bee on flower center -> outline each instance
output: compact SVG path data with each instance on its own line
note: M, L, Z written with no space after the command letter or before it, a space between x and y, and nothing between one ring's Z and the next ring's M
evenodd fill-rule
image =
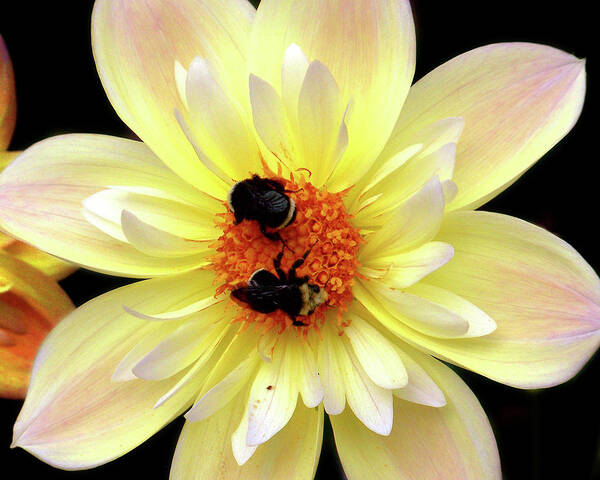
M233 185L228 194L228 205L234 216L236 225L245 220L256 220L259 224L261 233L269 239L283 241L278 232L268 232L265 228L280 230L291 224L296 219L296 206L293 199L288 196L283 184L276 180L261 177L255 174L251 178L243 180Z
M249 305L252 309L261 313L271 313L279 309L286 313L292 320L293 326L305 326L308 325L296 317L301 316L307 316L312 314L317 307L327 302L328 295L325 289L310 283L308 276L298 278L295 271L302 265L311 251L312 246L302 257L296 260L286 274L280 266L284 251L282 250L273 261L274 266L277 276L265 269L256 270L249 278L247 286L238 287L230 293L234 298Z

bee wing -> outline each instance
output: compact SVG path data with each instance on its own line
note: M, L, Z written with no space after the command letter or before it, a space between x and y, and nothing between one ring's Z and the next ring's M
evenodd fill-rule
M290 207L290 203L288 198L283 194L274 190L270 190L263 193L258 198L258 206L262 209L264 209L273 215L280 214L287 214Z
M259 269L254 272L251 276L248 282L248 287L258 287L270 285L276 285L281 283L277 276L265 269Z

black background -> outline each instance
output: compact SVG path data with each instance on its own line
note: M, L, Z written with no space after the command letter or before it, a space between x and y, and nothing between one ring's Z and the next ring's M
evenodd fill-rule
M478 46L499 41L530 41L551 45L588 59L588 92L582 116L573 131L513 186L487 205L484 209L510 214L543 226L572 244L597 271L600 267L600 257L595 229L597 222L597 150L592 150L592 136L598 85L595 72L599 49L591 47L591 1L561 2L561 8L550 8L551 1L460 2L413 1L417 33L417 79L436 66L458 54ZM4 0L0 4L0 29L11 55L16 77L18 104L18 121L11 149L22 149L45 137L68 132L85 132L129 136L130 132L113 111L97 77L91 53L89 26L93 1L20 2ZM510 388L461 370L460 374L479 398L494 428L506 479L577 479L600 478L599 448L600 398L596 388L600 374L600 359L597 355L575 378L566 384L543 391L527 391ZM12 434L12 425L21 405L20 401L0 400L0 465L2 476L17 475L21 478L77 479L126 478L127 474L153 479L167 479L170 462L182 421L177 420L131 453L105 466L82 472L65 472L52 469L22 450L8 450ZM129 281L80 270L61 283L76 305ZM317 478L342 478L329 428L326 432Z

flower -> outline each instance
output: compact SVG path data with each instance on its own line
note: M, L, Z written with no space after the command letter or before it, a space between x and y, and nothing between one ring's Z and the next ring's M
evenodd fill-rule
M105 87L118 112L159 158L139 143L98 136L63 136L34 145L1 177L2 224L38 245L101 271L154 278L105 295L81 308L54 332L39 355L32 388L15 429L15 444L62 468L86 468L120 456L191 405L173 465L173 478L250 476L311 477L318 457L322 424L321 396L332 422L341 459L349 478L365 478L371 471L420 478L442 469L451 478L488 478L500 475L495 445L485 416L471 393L452 372L420 349L507 383L527 388L557 384L573 375L597 347L597 277L571 248L537 227L499 215L467 211L508 184L568 131L580 111L584 85L583 64L564 52L532 44L501 44L476 50L442 66L408 91L414 60L412 19L406 2L349 3L264 1L256 15L245 3L180 2L176 5L97 2L93 22L95 56ZM232 183L253 173L278 178L296 201L298 216L281 234L292 252L284 251L283 271L314 244L303 268L315 283L327 288L333 308L322 307L299 329L281 312L266 316L228 303L226 292L247 281L256 268L270 268L282 245L264 238L255 221L235 225L223 202ZM23 185L34 186L56 201L47 206L27 195ZM54 165L41 171L41 158Z
M74 308L72 302L56 282L74 271L75 267L31 247L0 232L0 396L7 398L24 398L27 388L34 357L41 342L48 332L57 322ZM0 171L19 153L6 151L12 136L16 118L16 100L11 62L2 37L0 35Z

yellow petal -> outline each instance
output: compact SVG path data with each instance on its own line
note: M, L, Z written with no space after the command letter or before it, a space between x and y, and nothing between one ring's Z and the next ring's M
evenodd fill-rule
M344 124L344 105L338 85L328 68L316 59L309 66L300 90L298 101L298 116L297 120L298 128L297 136L302 146L302 157L303 166L311 172L311 182L317 187L321 187L333 171L346 145L338 147L338 137L340 137L340 126ZM342 135L342 141L348 139Z
M16 99L14 81L14 76L11 61L2 36L0 34L0 152L4 151L8 148L14 128L16 119ZM0 162L1 167L3 162Z
M395 153L395 144L405 144L419 130L428 124L450 116L464 117L465 128L458 145L454 180L458 186L458 194L450 208L477 208L499 193L512 183L571 129L580 114L585 90L585 76L584 63L570 54L547 46L523 43L501 43L478 48L456 57L428 74L412 87L384 153L388 155Z
M218 306L214 306L198 314L198 318L190 319L177 328L134 366L131 370L136 377L148 380L162 380L173 376L195 362L206 362L210 357L216 346L226 331L220 320L223 314L223 309Z
M14 151L1 151L0 149L0 172L11 162L22 152Z
M452 312L440 305L434 304L416 295L409 294L405 291L392 289L379 281L372 280L364 282L360 281L355 285L355 294L357 299L370 310L376 317L381 307L391 314L396 320L425 335L442 338L456 338L465 336L469 329L469 322L459 314ZM366 299L370 294L378 305L374 307L370 305Z
M335 333L331 333L323 336L323 340L319 342L318 353L318 362L320 375L324 393L323 403L325 410L328 414L333 415L343 412L346 405L346 396L344 382L339 380L343 378L342 364L339 357L346 352L341 351L342 347L339 340L335 337Z
M349 480L372 478L375 471L378 479L428 479L443 478L447 480L489 480L501 478L500 463L493 433L485 414L476 398L460 378L447 367L435 360L414 352L415 357L433 380L441 387L448 402L445 407L437 408L415 404L398 399L394 399L394 426L390 435L386 437L373 433L366 428L349 412L330 417L334 433L337 448L344 471Z
M272 86L260 78L251 74L249 84L254 125L257 133L269 151L280 161L289 168L293 166L300 167L300 164L294 163L300 161L297 157L294 144L290 138L288 120L285 113L281 99L279 95Z
M177 445L171 471L171 478L175 480L227 480L238 478L246 480L261 479L287 479L312 480L316 470L321 447L323 428L323 408L307 408L299 404L287 425L268 442L259 446L253 456L241 467L234 458L231 446L231 437L243 412L243 402L234 400L230 405L208 418L200 422L186 422Z
M252 131L249 117L239 104L232 98L228 94L220 83L212 63L200 57L196 57L192 62L187 73L186 86L186 94L189 117L188 124L193 135L201 150L231 178L238 180L246 178L249 171L257 172L260 167L260 159L259 150Z
M72 303L56 282L22 261L4 253L0 253L0 323L0 397L23 398L27 389L30 373L35 355L41 342L56 323L74 308Z
M331 187L338 189L351 185L361 177L386 142L408 90L414 70L415 43L412 17L409 1L381 0L374 1L366 0L351 2L340 0L267 0L260 3L252 30L249 52L249 70L269 83L280 93L285 51L294 43L305 53L309 61L317 60L328 67L340 88L344 106L352 99L353 107L347 122L349 144L331 180Z
M297 126L298 112L298 101L301 89L310 63L302 49L295 44L291 44L285 51L283 60L281 76L281 97L289 118L297 121L292 125Z
M321 367L320 372L324 390L324 405L326 410L333 406L328 412L330 416L338 414L344 410L345 400L358 419L368 428L381 435L388 435L391 430L393 422L393 408L392 391L381 387L372 380L363 367L349 340L344 336L340 336L333 326L334 322L329 322L330 326L323 330L323 336L328 338L328 342L323 341L319 356L320 365L324 365L327 369ZM324 362L320 357L326 349L329 359ZM334 368L328 367L326 362L331 363ZM340 374L336 377L330 374L335 372ZM377 379L381 379L382 375L376 376ZM331 397L332 391L337 396Z
M226 407L238 394L247 383L250 375L256 368L259 357L256 355L250 355L229 372L223 379L202 396L186 414L186 420L194 422L204 420L219 411L222 407Z
M176 273L197 267L201 261L193 257L174 258L167 262L140 252L127 243L114 239L87 221L82 212L82 200L108 187L121 185L170 192L188 203L205 203L206 199L169 170L140 142L99 135L66 135L45 140L31 147L0 174L0 224L7 232L51 254L95 270L121 275L141 277Z
M142 221L132 213L127 210L123 210L121 216L121 226L124 235L128 242L141 252L151 256L162 258L172 258L185 257L190 259L195 258L199 265L203 259L211 250L206 243L191 241L169 233L154 227Z
M297 403L298 389L293 373L296 366L291 363L292 359L288 351L290 347L286 344L298 340L288 333L287 338L281 338L276 346L271 363L262 362L251 388L248 403L248 431L246 441L247 446L254 446L264 443L284 427L292 416Z
M479 307L495 320L498 328L491 335L461 342L426 346L442 357L498 381L523 388L536 388L553 385L566 381L576 373L600 345L600 281L592 269L571 246L543 229L512 217L486 212L457 212L447 217L438 238L452 243L456 251L452 261L428 277L427 281L456 293Z
M444 211L444 199L442 187L438 178L434 176L417 192L397 208L393 212L382 228L368 237L366 244L361 248L358 259L362 262L368 263L369 259L375 256L391 256L420 246L432 240L439 229Z
M409 329L394 318L371 297L359 293L359 283L354 288L361 301L385 327L410 343L434 355L503 383L521 388L540 388L559 384L574 376L597 349L600 342L599 322L600 282L594 272L573 248L547 231L512 217L485 212L456 212L449 215L438 238L452 242L455 248L453 260L427 278L427 282L454 292L483 310L496 322L497 330L483 337L452 340L428 337Z
M354 224L367 226L374 225L380 225L385 223L384 214L395 208L423 188L425 184L435 176L443 183L451 179L455 161L456 143L447 143L425 156L420 150L414 157L409 159L392 173L388 175L361 196L360 201L373 197L377 197L376 201L361 209L355 216Z
M401 346L395 345L396 351L401 358L408 374L408 384L404 387L393 391L394 396L407 401L433 407L443 407L447 403L443 392L416 359L422 358L412 349L402 342Z
M122 210L128 210L144 222L174 235L193 240L212 240L217 238L219 230L217 230L214 219L214 215L223 211L223 205L208 196L203 204L189 204L179 199L166 198L149 191L145 193L132 192L121 188L110 188L99 192L85 199L82 203L87 210L114 223L121 224ZM198 201L203 200L199 196Z
M463 335L464 338L488 335L496 329L496 325L493 319L480 309L468 301L448 290L427 284L426 282L420 282L404 290L410 295L415 296L424 301L424 308L432 310L440 308L446 311L448 316L455 315L461 317L468 323L468 329Z
M23 242L15 241L3 249L7 253L27 263L51 278L58 281L63 279L75 271L78 267L74 265L47 254Z
M319 405L323 399L324 393L318 370L317 359L315 353L306 341L296 341L289 344L290 363L296 366L296 371L298 388L304 403L309 408L313 408Z
M188 182L212 194L222 194L219 183L201 163L177 123L173 111L185 108L178 91L175 70L176 62L187 68L195 57L199 55L211 61L225 89L242 105L247 104L247 76L243 66L246 62L245 56L254 9L246 0L197 1L183 0L174 5L155 0L149 2L140 0L128 1L99 0L95 4L92 19L92 41L94 54L100 77L109 98L118 114L154 152Z
M400 357L390 342L358 315L354 314L349 316L352 322L349 326L344 329L344 333L348 336L355 354L366 373L375 384L386 389L395 389L407 386L408 378L406 370Z
M114 382L111 378L119 362L144 336L160 326L160 322L149 322L129 316L122 308L123 303L136 308L141 305L161 311L178 308L195 299L195 289L198 278L196 271L163 279L154 279L129 285L103 295L85 304L63 320L48 337L36 357L28 396L15 426L14 445L24 448L51 465L66 469L89 468L119 457L142 442L191 404L193 395L204 377L201 373L160 408L153 409L155 402L178 381L178 375L169 380L152 382L137 380Z
M380 279L386 284L393 288L402 289L414 284L452 259L454 251L451 245L443 242L429 242L415 249L390 256L380 256L372 255L366 260L362 260L363 264L359 269L360 273L366 277Z

